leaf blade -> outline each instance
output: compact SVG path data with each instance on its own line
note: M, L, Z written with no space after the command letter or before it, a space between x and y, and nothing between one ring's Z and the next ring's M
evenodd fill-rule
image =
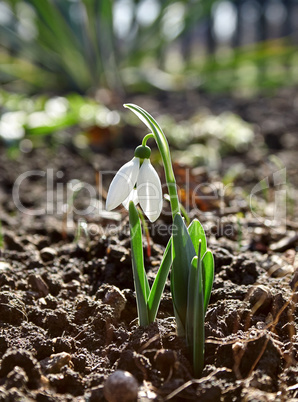
M147 326L149 323L148 311L147 306L147 294L149 287L148 281L145 272L143 254L142 238L141 225L138 213L136 208L132 200L129 205L129 212L130 230L131 242L132 264L134 282L135 286L137 306L139 321L139 326Z
M199 245L198 262L194 287L194 311L193 320L194 324L193 331L193 340L192 349L193 359L194 373L195 377L199 377L203 369L204 363L204 350L205 336L204 323L205 319L204 304L204 294L203 281L202 268L201 251Z
M212 252L209 250L207 250L202 259L203 275L204 298L204 311L205 315L206 313L210 298L213 284L214 276L214 258Z
M183 219L180 214L176 214L173 225L173 248L172 257L173 261L172 266L171 288L173 297L174 307L177 321L177 315L178 315L180 323L177 322L177 331L179 336L185 336L185 327L187 307L187 297L188 279L191 262L195 254L195 250Z
M192 349L193 341L194 318L194 308L195 288L196 290L195 283L197 275L198 258L196 255L192 260L190 268L189 278L188 285L188 296L187 305L186 328L186 340L189 348Z
M147 305L148 305L148 309L149 321L152 322L155 320L160 302L161 298L165 285L166 280L172 264L172 236L169 241L165 250L161 264L156 276L150 292Z
M196 256L197 254L198 256L199 248L199 243L201 240L201 255L203 256L207 250L207 242L205 233L204 229L202 225L198 219L194 219L190 225L189 224L188 231L195 249Z

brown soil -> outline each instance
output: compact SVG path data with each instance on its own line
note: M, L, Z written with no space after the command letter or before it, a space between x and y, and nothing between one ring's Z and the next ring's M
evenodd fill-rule
M198 216L206 229L210 247L214 253L216 266L215 281L206 318L206 338L205 367L201 379L193 378L189 356L183 340L177 337L168 282L156 322L147 328L138 327L130 257L130 243L127 231L127 215L124 211L120 222L117 214L88 214L89 240L82 231L79 239L75 239L77 217L74 213L74 228L66 225L65 215L56 211L58 184L65 188L69 180L78 179L96 186L97 172L116 169L133 156L131 149L82 154L66 143L52 147L40 147L11 161L2 146L0 157L0 218L3 228L4 244L0 256L0 401L104 401L104 385L108 376L117 370L129 371L138 383L138 401L179 401L281 401L298 399L298 324L296 287L298 283L296 249L298 244L297 225L292 218L284 225L269 228L266 219L255 218L236 188L224 198L224 209L209 203L205 212L190 211L190 216ZM264 177L264 167L271 152L277 154L288 169L290 181L294 187L297 180L297 91L287 90L273 98L250 100L196 98L196 107L207 106L216 113L228 109L238 112L247 120L257 125L257 141L245 155L229 155L223 160L222 171L210 174L204 169L194 175L194 180L206 180L217 183L227 167L240 160L250 166L254 174L248 179L238 177L236 185L250 187ZM20 200L27 209L48 208L48 212L36 217L18 212L12 199L12 190L17 177L27 171L53 169L54 189L47 199L45 177L32 176L20 187ZM144 238L147 274L152 284L168 236L157 234L157 227L172 223L165 213L151 229L151 256ZM193 98L170 100L166 95L160 100L151 101L148 110L155 115L155 110L180 111L179 118L185 118L194 111ZM124 384L118 379L112 386L115 395L121 394L120 400L128 400L132 392L131 378L125 377ZM80 192L75 201L76 209L85 207L86 193ZM189 110L182 117L181 106L190 104ZM146 101L139 98L134 101L147 109ZM103 186L106 190L112 175L104 178ZM239 211L243 216L239 227ZM49 213L54 204L56 213Z

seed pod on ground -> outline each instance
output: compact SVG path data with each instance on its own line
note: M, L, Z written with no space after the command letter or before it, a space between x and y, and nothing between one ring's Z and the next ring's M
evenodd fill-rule
M109 376L105 382L104 387L104 396L108 402L132 402L137 400L138 392L138 385L137 381L133 375L127 371L117 370Z

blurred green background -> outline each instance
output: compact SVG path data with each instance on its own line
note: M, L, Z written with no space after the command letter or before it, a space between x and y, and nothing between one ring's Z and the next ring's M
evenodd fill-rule
M296 1L279 0L263 1L250 0L228 1L200 0L182 1L140 0L8 0L0 2L0 78L2 86L10 90L21 90L31 93L48 91L61 94L71 90L84 94L103 86L117 92L138 90L149 91L152 86L164 90L179 90L199 87L208 90L227 90L242 91L254 87L267 87L296 82L298 78L296 45L298 22L298 5Z
M120 105L131 94L141 93L150 95L162 92L202 91L206 93L227 93L233 96L253 97L264 91L272 91L281 86L290 86L298 82L297 53L298 2L294 0L241 0L237 1L213 0L169 1L150 0L1 0L0 5L0 103L1 109L0 136L9 142L27 135L44 134L78 124L82 127L118 125L120 115L107 108L113 100Z

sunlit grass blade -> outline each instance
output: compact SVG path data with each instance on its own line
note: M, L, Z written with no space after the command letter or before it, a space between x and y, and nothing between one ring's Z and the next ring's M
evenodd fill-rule
M0 54L0 73L7 78L12 79L21 80L25 82L28 86L32 86L36 88L49 88L56 84L56 79L54 75L48 71L46 71L35 65L31 62L22 58L8 54L5 50L1 49Z
M82 0L85 7L87 17L84 23L86 34L89 40L87 41L88 45L88 51L92 54L88 57L93 60L93 65L89 65L90 71L98 78L94 77L95 82L98 82L102 76L103 70L103 63L98 44L97 21L97 16L95 12L97 0Z
M196 219L194 219L190 225L189 224L188 231L190 236L195 250L196 255L198 255L199 247L199 243L201 240L201 255L204 255L207 250L207 242L205 234L205 232L201 223Z
M114 2L111 0L106 0L104 1L99 1L95 2L95 8L97 17L96 24L97 38L100 50L101 58L101 63L103 68L105 81L107 82L110 88L118 89L118 91L122 90L122 83L118 67L116 47L115 38L113 27L114 20L113 19L113 8Z
M55 4L47 0L40 1L38 0L32 0L31 3L38 15L36 22L38 29L38 43L43 51L44 47L53 57L47 57L48 66L46 66L46 60L43 61L46 67L49 67L56 62L56 66L68 73L73 82L73 84L78 86L81 89L88 87L90 84L90 75L88 71L89 68L83 55L83 49L77 36L70 26L68 22L64 17L60 9L59 4Z
M213 284L214 276L214 258L212 252L209 250L207 250L202 259L203 282L204 292L204 312L206 313L209 302Z
M139 326L145 326L149 324L149 320L147 306L147 299L149 295L149 286L147 278L145 273L143 255L142 236L141 225L138 213L136 208L132 200L129 205L129 212L130 230L131 242L132 264L134 282L135 286L137 306L139 321Z
M172 237L170 239L165 250L161 264L152 286L150 294L148 300L148 307L149 321L152 322L155 320L159 306L161 298L165 285L169 272L172 262Z
M79 117L77 114L71 113L61 118L57 118L59 119L54 120L47 125L42 125L37 127L31 128L27 126L25 126L27 133L32 136L39 135L44 135L73 126L79 123Z
M182 326L178 327L177 330L179 336L185 336L185 328L187 305L188 281L189 271L192 259L195 255L195 250L183 219L180 214L177 214L174 219L173 228L173 249L172 256L173 260L172 271L173 279L171 279L171 287L174 305Z

